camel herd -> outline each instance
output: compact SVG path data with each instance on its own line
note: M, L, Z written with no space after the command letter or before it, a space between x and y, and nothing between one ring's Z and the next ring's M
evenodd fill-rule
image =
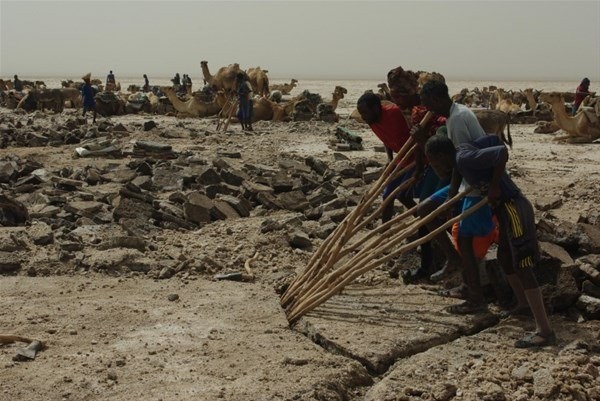
M194 92L189 84L183 94L172 87L153 87L147 92L141 92L139 87L132 85L123 93L118 82L113 88L103 88L101 80L91 80L98 90L96 97L96 108L99 114L106 116L140 112L194 117L235 116L237 105L235 99L236 77L240 72L246 76L253 89L253 122L263 120L283 121L316 119L336 123L340 118L335 112L339 102L348 91L344 88L336 85L329 101L324 101L320 95L305 91L293 97L289 93L299 84L295 78L291 82L277 85L270 84L267 70L257 67L244 70L236 63L219 68L213 76L206 61L201 61L200 66L205 84L202 89ZM539 122L535 132L554 132L562 128L567 134L556 138L576 142L589 142L600 138L600 101L595 97L587 97L576 116L571 116L569 108L575 94L557 92L545 93L530 88L516 91L491 86L482 88L464 89L452 97L453 101L464 104L472 108L486 132L503 135L506 127L508 136L507 143L513 143L510 134L510 122L524 116L530 116ZM23 81L24 92L14 92L13 81L0 79L0 105L9 108L22 108L27 111L50 109L59 113L66 107L81 108L80 82L63 81L61 89L48 89L43 81ZM377 85L377 94L385 101L391 101L390 91L386 83ZM435 79L434 73L424 73L419 78L425 80ZM362 121L355 110L349 117Z

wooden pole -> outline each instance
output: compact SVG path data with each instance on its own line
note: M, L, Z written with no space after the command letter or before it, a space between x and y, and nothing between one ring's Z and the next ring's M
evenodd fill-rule
M306 300L289 312L288 319L291 324L295 323L300 317L317 307L339 292L343 287L351 282L357 277L363 274L377 266L415 247L432 239L441 232L457 222L472 214L487 203L489 199L485 198L478 203L454 218L449 220L438 228L427 235L400 248L390 254L376 260L369 264L363 264L354 269L344 276L338 282L335 286L324 289L320 293L314 294L312 298Z

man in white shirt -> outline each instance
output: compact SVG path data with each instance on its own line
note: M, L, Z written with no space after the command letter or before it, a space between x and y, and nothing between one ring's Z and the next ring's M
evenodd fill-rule
M478 263L473 245L473 238L489 236L494 228L490 206L486 206L460 222L458 240L458 248L462 258L464 284L466 285L466 303L451 306L447 309L450 313L461 314L467 314L480 312L486 310L486 301L481 287L478 268ZM487 135L479 123L473 112L466 106L454 103L449 96L447 86L441 81L431 81L424 85L420 95L422 104L438 115L447 117L447 135L456 147L463 143L467 143ZM459 183L462 191L467 184L461 182L460 174L453 174L451 184L435 193L419 205L419 216L426 216L447 200L451 198L459 192ZM481 200L481 194L471 192L459 205L458 213L467 209ZM418 141L422 140L418 125L411 132ZM433 224L429 229L433 230L437 224ZM436 161L430 160L431 165ZM447 273L442 270L441 274Z

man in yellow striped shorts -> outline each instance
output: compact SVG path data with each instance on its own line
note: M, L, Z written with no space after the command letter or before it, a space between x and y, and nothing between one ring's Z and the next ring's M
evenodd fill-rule
M429 139L426 144L426 154L434 171L442 178L457 170L468 185L480 190L482 194L486 193L493 212L498 217L499 229L498 259L517 300L517 306L512 310L513 314L531 310L537 327L535 332L527 334L515 343L515 347L522 348L551 345L556 342L555 334L551 327L545 308L541 291L532 268L539 262L539 246L536 235L533 207L506 173L505 169L508 158L508 150L496 135L489 135L456 147L447 137L435 136Z

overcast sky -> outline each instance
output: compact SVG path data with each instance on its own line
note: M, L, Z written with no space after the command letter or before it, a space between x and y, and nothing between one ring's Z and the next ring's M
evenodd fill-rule
M69 77L90 71L95 76L105 76L110 68L119 76L135 76L146 73L152 76L171 76L176 72L200 75L200 60L207 60L213 74L220 66L238 62L244 68L258 65L269 70L271 78L381 79L392 68L400 65L408 69L437 71L452 79L578 80L587 75L593 81L600 81L600 1L486 1L468 2L446 1L393 2L365 1L356 2L324 1L269 2L259 1L228 2L186 1L0 1L0 76L46 76Z

